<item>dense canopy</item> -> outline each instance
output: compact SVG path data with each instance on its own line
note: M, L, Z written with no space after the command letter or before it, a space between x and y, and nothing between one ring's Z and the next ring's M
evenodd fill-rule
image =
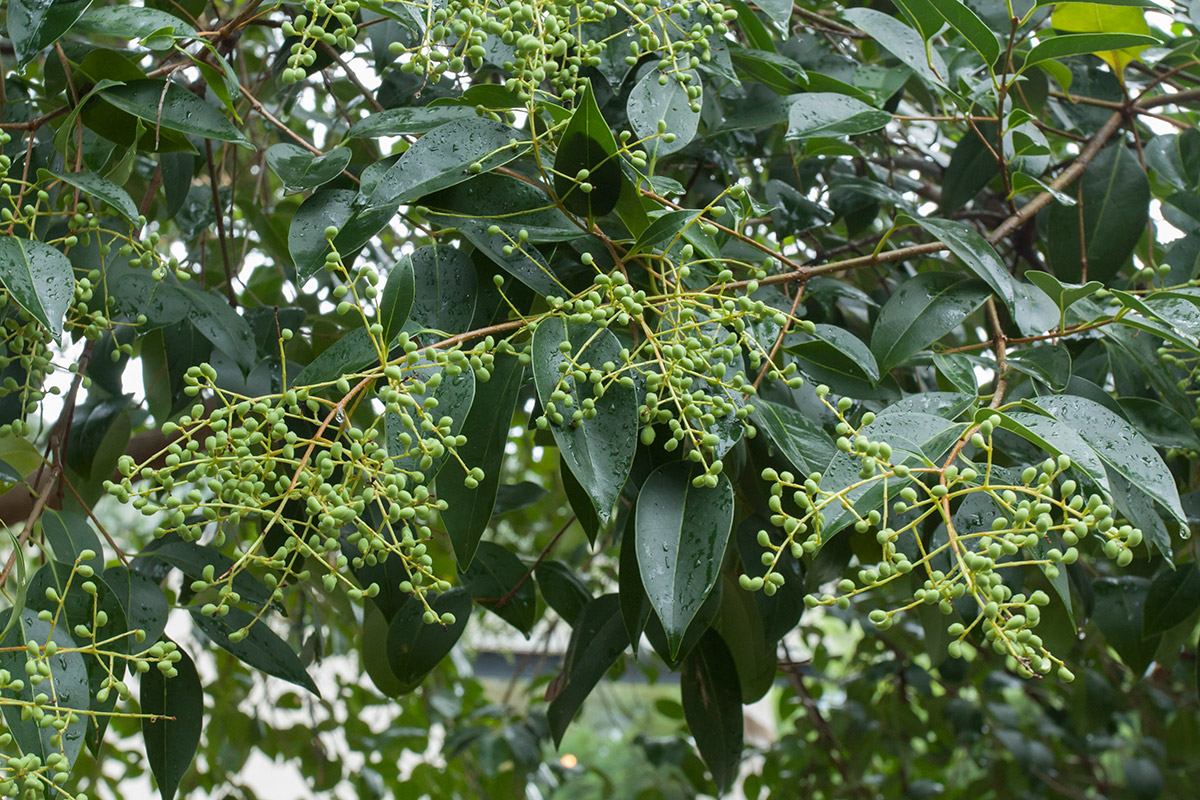
M6 525L0 575L0 797L122 797L151 780L163 798L280 796L260 775L267 762L321 797L475 797L1019 797L1190 796L1200 779L1197 668L1200 379L1200 3L1190 0L1054 3L1041 0L721 0L315 0L279 2L8 0L0 49L0 518ZM509 656L500 681L481 667L496 649Z

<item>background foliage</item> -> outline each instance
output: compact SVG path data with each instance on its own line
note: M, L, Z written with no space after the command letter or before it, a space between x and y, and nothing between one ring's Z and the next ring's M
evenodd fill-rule
M1187 796L1197 781L1196 524L1200 337L1200 152L1196 1L903 0L864 2L353 0L267 3L149 0L143 5L9 0L0 85L1 515L9 532L0 584L11 606L0 618L0 796L123 796L149 773L159 793L252 798L263 758L291 765L315 793L347 797L686 797L737 790L747 797ZM504 684L484 674L486 649L525 639ZM778 731L746 731L742 706L766 698ZM656 684L629 692L621 675Z

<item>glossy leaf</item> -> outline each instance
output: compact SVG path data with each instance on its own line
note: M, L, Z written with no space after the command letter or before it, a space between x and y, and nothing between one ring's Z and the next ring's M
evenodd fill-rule
M1146 175L1133 151L1118 143L1107 147L1094 158L1084 175L1080 192L1080 209L1055 204L1046 216L1046 228L1054 234L1048 238L1046 250L1047 262L1056 277L1062 281L1077 282L1086 279L1108 281L1128 262L1145 230L1149 212L1150 192ZM1082 240L1087 246L1081 252L1080 217L1083 224ZM1086 254L1087 274L1082 273L1082 258Z
M375 138L387 136L400 136L410 134L424 134L452 121L474 118L476 114L473 108L458 106L438 106L436 107L407 107L386 109L363 118L350 127L347 136L353 138Z
M137 40L170 31L170 36L180 39L195 38L196 28L178 16L156 8L125 6L106 6L89 9L73 27L74 31Z
M823 469L835 455L836 450L830 437L818 423L808 419L800 411L760 397L754 403L753 421L783 453L796 469L805 475Z
M468 489L462 484L465 476L457 462L453 462L439 474L438 496L447 501L449 507L441 512L443 523L448 531L458 565L464 569L469 567L483 532L491 518L500 482L505 447L525 372L524 368L515 357L497 357L490 380L476 386L475 401L461 429L468 442L456 450L466 464L481 468L486 473L476 489Z
M1038 406L1050 412L1063 423L1077 430L1104 462L1146 493L1183 525L1187 525L1174 479L1161 457L1143 435L1112 411L1086 398L1069 395L1039 398L1036 402Z
M1186 620L1200 607L1200 570L1194 562L1163 572L1155 578L1147 593L1143 611L1143 636L1151 636L1165 632Z
M413 407L404 410L411 423L398 414L385 413L385 427L388 450L398 470L407 471L420 470L429 481L436 476L449 456L447 452L425 464L426 453L413 445L429 434L424 428L425 423L439 424L447 416L450 420L448 436L456 436L462 431L475 398L478 384L473 370L468 369L455 376L446 375L433 365L426 364L418 367L416 374L419 380L427 382L436 374L444 375L436 388L428 388L421 397L422 403L431 398L437 403L429 409ZM404 444L405 434L411 439L411 444Z
M474 117L453 120L425 134L404 153L379 181L371 198L374 206L394 208L402 202L410 201L468 180L479 171L489 171L518 157L524 150L521 133L503 124L482 118ZM479 170L471 170L472 164L479 164Z
M104 90L101 96L115 107L150 124L151 130L161 128L196 137L252 147L242 132L235 127L214 107L175 82L155 79L147 79L127 82Z
M268 148L266 155L267 164L283 183L286 194L314 189L336 179L348 165L351 159L350 148L340 147L318 156L296 145L281 143Z
M252 332L244 317L224 300L212 292L200 291L187 287L180 288L191 307L188 319L204 337L210 341L214 347L227 355L248 375L258 361L257 346Z
M70 173L66 172L48 172L54 177L96 199L103 201L124 217L132 225L137 226L139 216L137 207L127 192L117 184L101 176L85 172Z
M446 246L428 246L417 249L408 259L414 274L415 292L410 319L426 328L450 334L465 332L474 314L478 294L476 269L468 257L459 249Z
M292 385L298 386L314 385L333 382L345 375L354 373L373 363L379 363L379 352L375 342L366 328L355 328L342 336L293 377L289 375Z
M419 603L406 603L395 615L388 626L387 639L388 661L403 695L413 691L450 651L459 640L471 615L471 597L464 589L452 589L444 594L429 598L429 604L436 615L454 614L455 622L444 626L439 622L427 625L422 618L425 612L424 606Z
M319 697L320 693L316 685L293 649L268 626L265 621L239 608L230 608L229 613L222 617L209 617L194 609L190 614L198 629L213 642L247 665L264 673L304 688ZM236 631L246 631L244 639L233 641L229 636Z
M0 281L11 297L56 338L61 336L65 314L74 294L75 280L71 262L57 249L40 241L24 239L13 236L0 237Z
M934 49L928 56L921 36L902 22L883 12L867 8L852 8L843 12L842 17L873 38L881 46L886 48L916 73L934 84L941 84L948 73L946 65Z
M615 208L624 178L617 152L618 148L614 135L602 116L589 82L586 87L561 137L555 159L554 188L565 208L573 213L590 218L607 214ZM586 181L576 181L576 177L583 169L589 173ZM581 187L582 182L592 185L591 191L585 193Z
M720 792L724 792L733 784L741 758L743 745L743 717L736 665L725 642L715 632L709 631L683 662L680 681L681 700L689 728Z
M928 0L947 23L961 35L983 59L985 64L989 66L993 65L1000 56L1001 46L996 36L976 14L959 0Z
M200 741L204 715L204 689L192 659L180 648L181 659L173 663L178 674L168 680L158 669L153 668L141 677L139 696L142 714L150 715L142 719L142 732L150 767L155 777L161 800L172 800L176 795L179 784L190 767Z
M64 2L48 2L44 0L10 0L7 11L7 30L17 57L18 67L22 67L42 50L52 44L68 31L91 4L92 0L68 0Z
M611 518L613 507L629 473L637 443L637 403L633 389L614 384L607 388L602 397L595 399L596 417L578 422L551 426L555 441L571 471L591 499L601 525L607 525ZM621 347L614 334L590 324L582 325L567 322L561 318L551 318L539 325L533 337L533 371L538 394L544 404L550 402L550 397L566 380L559 366L591 364L596 369L606 362L618 360ZM560 344L568 340L573 346L569 355L563 353ZM580 404L592 392L589 388L576 402ZM577 392L583 389L571 379Z
M410 258L405 257L400 259L388 274L378 301L375 321L383 326L382 341L393 342L408 320L415 298L415 284L414 267Z
M949 220L918 218L917 222L924 229L946 245L955 256L959 258L976 277L984 281L1007 307L1012 309L1014 304L1014 291L1010 274L993 247L975 230L961 223Z
M324 233L330 226L338 230L332 242L349 265L349 256L362 248L386 226L395 215L395 208L356 210L357 195L350 190L325 188L307 198L292 218L287 237L288 250L295 264L298 281L302 284L325 267L327 254L332 251Z
M593 598L592 594L569 566L560 561L549 559L537 565L534 573L538 588L546 602L567 624L574 627L582 610Z
M123 611L130 630L144 630L146 642L156 643L164 631L169 611L168 602L160 586L152 580L141 573L123 566L115 566L104 570L103 577Z
M44 534L53 549L56 560L65 564L79 563L88 565L98 572L104 569L103 550L99 538L86 517L72 512L49 510L43 513L41 520ZM84 550L90 550L97 555L88 560L80 560L80 553Z
M903 283L883 307L872 333L871 348L878 360L881 372L887 372L959 327L969 315L982 306L989 293L984 283L947 272L926 272L918 275Z
M26 643L33 641L42 647L52 640L60 651L46 660L51 670L50 680L35 687L27 679L21 691L5 690L8 697L32 703L36 694L44 692L51 697L46 711L53 719L53 705L65 709L88 709L90 704L87 670L84 655L74 650L78 644L64 628L38 619L36 610L28 608L20 612L19 619L0 643L0 666L14 677L25 676L25 664L29 655L25 650ZM40 726L32 720L22 720L21 706L7 703L0 707L7 727L22 753L37 755L44 763L47 757L56 752L66 757L68 767L74 763L84 743L86 720L85 715L79 715L63 729L61 745L50 741L57 734L54 728ZM13 611L7 608L0 612L0 629L6 626Z
M1136 576L1123 576L1116 578L1101 578L1093 582L1095 601L1093 619L1105 638L1135 675L1141 676L1154 657L1161 635L1144 635L1143 615L1150 584L1148 579Z
M536 620L536 585L529 573L529 569L513 552L493 542L480 542L470 566L464 571L460 571L460 584L471 596L474 602L493 612L528 637Z
M716 583L733 520L733 491L728 479L721 475L716 488L694 488L691 482L700 472L685 463L673 462L660 467L647 478L640 492L636 512L636 537L639 568L647 595L666 632L672 657L677 654L687 628Z
M547 717L551 734L558 747L568 726L594 687L630 644L619 611L619 602L616 594L606 594L591 600L581 611L574 627L561 674L550 684L547 693L549 701Z
M804 140L813 137L849 136L871 132L884 127L893 120L891 114L872 107L850 96L825 92L813 92L798 95L790 107L788 115L787 139Z
M699 111L692 111L686 90L677 79L679 74L689 74L694 79L690 85L698 85L695 72L689 71L672 74L664 73L650 68L629 93L626 110L630 124L638 139L646 140L643 146L648 152L662 157L681 150L689 144L696 134L700 118ZM674 135L673 141L669 142L658 134L660 121L665 123L665 131ZM660 82L660 75L667 78L665 85Z

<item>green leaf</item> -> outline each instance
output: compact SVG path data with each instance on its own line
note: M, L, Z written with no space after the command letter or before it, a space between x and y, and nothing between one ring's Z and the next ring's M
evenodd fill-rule
M680 678L681 699L689 729L720 793L725 793L737 776L743 748L743 712L736 666L728 648L716 631L708 631L684 660Z
M138 226L138 210L129 194L120 186L106 178L86 172L69 173L48 171L48 174L96 199L103 201L119 213L134 226Z
M79 715L62 730L61 745L50 742L58 732L52 727L41 727L32 720L22 720L21 707L12 702L18 700L31 705L36 694L49 694L50 700L45 706L46 714L52 718L58 715L54 709L88 709L90 696L85 658L64 626L39 620L35 609L27 608L18 613L19 623L11 628L0 644L0 668L7 670L14 678L21 676L25 684L21 691L6 690L6 702L0 709L8 729L22 753L37 755L44 762L53 753L66 757L65 769L69 772L83 745L86 728L86 715ZM52 640L60 651L46 661L51 671L49 679L35 687L24 675L28 656L25 647L30 640L42 647ZM13 609L0 610L0 620L7 624Z
M527 150L527 144L521 144L523 134L508 126L488 119L474 117L453 120L423 135L388 170L375 187L371 200L373 206L394 208L401 203L418 199L434 192L468 180L479 171L486 172L511 161ZM480 169L473 171L469 168L478 163Z
M341 336L335 343L325 350L290 380L291 386L307 386L331 383L346 375L350 375L372 364L378 364L380 356L375 342L366 328L356 328Z
M1160 44L1159 40L1150 36L1131 33L1081 33L1060 35L1044 39L1032 48L1025 60L1023 69L1043 61L1087 54L1096 54L1108 61L1110 57L1105 51L1116 51L1128 48L1141 48ZM1124 58L1125 63L1132 59Z
M567 728L584 701L598 682L629 645L629 638L622 622L617 594L605 594L590 601L579 614L563 664L563 670L551 683L546 692L550 702L547 711L547 719L556 747L560 745Z
M902 22L883 12L867 8L853 8L843 11L842 16L852 24L873 38L880 46L884 47L915 72L931 83L944 85L944 77L949 74L945 64L936 50L927 49L921 36Z
M56 338L60 337L65 316L74 294L75 284L74 273L71 263L64 254L55 248L40 241L24 239L9 235L0 238L0 281L13 299Z
M618 593L621 617L633 652L637 654L642 636L652 611L643 583L638 562L636 539L636 500L635 505L626 518L621 540L618 567Z
M972 47L983 59L985 64L991 67L1001 55L1001 47L994 32L970 9L959 0L927 0L937 11Z
M831 137L863 134L883 128L893 119L890 113L872 107L861 101L846 95L826 92L812 92L797 95L789 110L786 138L790 140L803 140L813 137Z
M560 139L555 158L554 188L565 208L573 213L590 218L607 214L615 208L624 178L619 159L616 139L602 115L596 101L589 81ZM588 193L584 193L576 177L581 170L588 170L586 181L594 188Z
M1149 579L1136 576L1122 576L1117 578L1103 577L1092 582L1095 599L1092 618L1108 642L1135 676L1141 676L1152 661L1162 635L1144 636L1143 620L1145 605L1150 585Z
M1035 402L1037 406L1051 413L1062 423L1075 429L1106 464L1114 469L1133 485L1150 496L1186 528L1188 524L1181 505L1175 481L1170 471L1150 442L1127 422L1109 409L1084 397L1068 395L1037 398Z
M169 36L179 39L196 38L196 28L184 20L165 11L147 6L107 6L89 9L73 27L73 31L133 40L140 40L152 36L160 36L167 32Z
M926 272L913 277L900 286L881 310L872 333L871 348L879 363L881 373L886 373L957 328L984 303L990 293L985 283L948 272Z
M1200 607L1200 568L1193 562L1181 566L1176 569L1163 571L1152 583L1147 593L1143 610L1143 636L1151 636L1165 632L1186 620Z
M152 132L158 127L201 138L233 143L252 149L254 145L215 108L176 82L146 78L103 90L102 97L115 107L148 123Z
M26 560L22 556L14 560L17 586L13 594L12 602L6 623L0 631L0 643L4 640L19 621L21 613L25 610L28 591L28 582L26 572ZM12 544L15 552L19 553L21 545L17 537L10 529L6 529L6 533Z
M266 152L267 165L277 174L284 185L284 191L289 194L317 188L337 178L350 162L352 156L349 147L337 147L321 155L314 155L307 150L296 145L282 143L271 146Z
M1069 3L1057 3L1051 18L1051 25L1055 28L1079 33L1112 36L1140 36L1141 42L1127 40L1123 43L1112 40L1094 45L1094 49L1084 52L1093 52L1110 65L1123 84L1124 66L1138 57L1138 53L1146 47L1159 44L1158 40L1149 36L1150 30L1145 18L1145 12L1136 7L1129 7L1124 4L1082 2Z
M168 602L160 586L155 582L141 573L124 566L113 566L103 571L103 578L123 610L129 630L142 630L146 633L145 642L156 643L164 631L169 611Z
M559 473L570 508L574 512L577 522L583 530L590 544L595 545L596 538L602 526L590 496L574 475L560 453L559 466Z
M408 320L415 300L415 284L414 267L410 257L406 254L395 265L389 273L383 289L379 297L375 321L383 326L382 341L393 342Z
M939 211L942 215L950 215L971 201L999 172L997 161L987 143L991 143L994 148L998 142L997 124L989 122L979 122L975 129L969 130L961 137L954 148L941 183L942 193Z
M777 640L767 638L762 615L759 610L758 599L761 594L742 590L729 572L723 572L722 579L721 601L713 627L726 644L735 664L740 689L739 696L741 703L753 703L765 696L772 686L777 673L778 661L776 656ZM692 655L703 649L705 644L703 639Z
M1035 270L1031 270L1025 273L1025 277L1040 290L1052 299L1062 313L1076 302L1092 295L1103 286L1099 281L1091 281L1082 285L1061 282L1055 276L1048 273Z
M655 470L646 480L640 491L636 511L636 535L638 563L646 593L665 630L672 657L677 655L687 628L716 583L733 520L733 488L723 473L716 488L695 488L691 481L703 472L685 462L671 462Z
M1011 275L997 253L984 237L965 224L949 220L917 218L917 224L944 244L979 278L985 282L1010 310L1014 307L1014 292Z
M479 543L475 556L466 570L460 572L460 583L476 603L496 614L528 637L536 620L537 603L535 583L530 577L528 568L513 552L493 542L484 541Z
M429 598L430 607L439 617L446 613L454 614L454 624L443 626L439 621L428 625L423 621L424 605L414 602L406 603L398 610L388 626L387 637L388 662L403 695L413 691L450 651L461 637L471 615L471 597L464 589L457 588Z
M212 291L204 291L181 285L180 290L185 296L191 307L188 319L202 335L212 343L214 347L229 356L241 369L247 376L258 362L257 345L249 325L244 318L225 300Z
M668 74L657 69L648 69L629 94L626 109L630 125L637 138L643 141L641 145L647 152L662 157L683 149L695 138L701 113L692 110L687 91L677 78L683 75L691 75L690 86L703 85L694 70L684 70ZM668 142L660 136L659 121L665 122L664 132L676 136L672 142ZM668 77L665 85L660 84L660 76Z
M415 293L410 319L428 329L450 334L467 332L474 313L478 295L477 272L469 257L460 248L432 245L417 249L408 258L415 277Z
M436 106L434 107L407 107L387 109L361 119L352 125L346 135L350 138L374 138L427 133L449 122L477 117L474 108L461 106Z
M1135 428L1157 447L1169 449L1176 448L1200 451L1200 438L1188 420L1176 410L1156 400L1144 397L1122 397L1117 399L1122 412Z
M800 411L760 397L753 401L754 412L751 417L757 427L778 447L797 470L806 475L823 470L837 452L829 436L819 424L806 418Z
M349 255L361 249L388 224L395 215L396 208L385 208L374 210L354 210L358 195L348 190L326 188L318 191L305 200L292 218L288 232L288 250L296 266L297 281L301 285L325 267L327 253L332 252L324 232L330 227L339 229L333 242L349 267Z
M191 610L191 616L198 629L213 642L251 668L301 687L320 698L320 692L297 655L288 644L273 631L264 620L233 606L226 616L213 618L202 614L196 609ZM236 631L246 631L245 639L234 642L229 636Z
M142 732L149 764L158 786L161 800L172 800L175 796L180 782L189 769L200 742L204 716L204 690L192 659L180 648L181 659L173 664L178 674L168 679L156 668L151 669L141 677L139 699L142 713L150 716L142 719Z
M457 375L450 375L436 365L426 363L417 365L416 377L427 385L423 398L436 400L436 405L426 408L422 406L405 409L408 420L398 414L385 413L385 426L387 447L398 471L422 471L427 482L432 480L450 457L449 447L440 457L434 458L422 468L426 452L417 446L422 439L432 437L425 424L437 425L446 418L451 419L447 436L457 436L465 425L477 391L477 383L473 369L465 369ZM441 376L441 382L434 388L428 388L428 383L436 373ZM406 445L400 437L406 433L411 439L412 445Z
M683 232L690 225L701 215L701 211L685 209L666 212L656 217L638 236L634 244L630 249L627 257L631 258L640 253L652 252L652 248L665 242L674 242Z
M87 518L79 514L65 511L46 510L41 517L43 533L53 549L56 560L65 564L73 564L78 561L80 552L88 548L98 555L89 560L78 562L88 565L98 572L102 572L104 568L103 551L99 538L92 528Z
M570 409L564 409L567 418L562 425L551 425L551 432L570 470L590 497L601 525L607 525L611 518L614 505L630 471L637 445L637 401L634 389L614 383L607 387L602 397L595 397L591 385L585 389L560 370L561 365L572 369L588 364L597 369L606 362L620 361L621 344L611 332L591 324L571 324L561 318L556 317L542 321L533 336L533 371L538 394L544 406L556 390L571 388L578 408L589 396L595 400L596 417L575 423L570 421ZM560 344L570 341L572 348L570 354L563 354Z
M504 450L526 370L515 357L497 356L490 380L476 387L475 400L460 430L467 438L467 444L457 448L458 455L467 466L481 468L485 473L477 488L468 490L463 484L465 475L456 459L440 472L437 487L438 497L447 501L449 507L441 512L443 524L449 533L456 560L461 569L469 567L496 502L504 458Z
M43 49L54 43L70 29L91 4L92 0L70 0L55 2L44 0L10 0L7 10L7 35L12 41L18 68L23 68Z
M499 516L534 505L549 493L547 489L537 483L530 481L524 481L514 484L503 484L498 487L497 497L492 516Z
M538 587L547 604L569 625L575 627L581 611L593 598L592 594L577 575L563 562L551 559L544 561L537 566L534 573Z
M1073 467L1101 486L1105 491L1109 491L1109 484L1103 463L1095 452L1075 429L1050 416L1037 413L1016 411L1002 412L981 408L976 415L977 422L997 414L1001 420L999 427L1014 433L1055 457L1064 454L1071 458Z
M1066 389L1071 377L1073 366L1069 351L1064 346L1044 344L1010 352L1007 358L1008 365L1043 382L1054 392L1060 392Z
M1087 269L1086 278L1107 282L1128 262L1146 228L1151 197L1148 179L1135 154L1120 142L1104 148L1093 160L1082 178L1080 197L1081 209L1054 204L1046 216L1046 230L1054 232L1047 237L1046 260L1054 275L1063 281L1082 281L1082 256L1086 253ZM1079 235L1081 215L1083 223L1083 236ZM1081 239L1086 245L1081 253Z

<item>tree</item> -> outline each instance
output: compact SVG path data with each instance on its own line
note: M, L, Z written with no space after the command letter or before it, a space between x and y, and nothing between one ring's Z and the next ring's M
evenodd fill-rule
M1189 535L1197 515L1200 337L1197 3L904 0L868 2L514 2L146 0L145 5L10 0L0 58L0 310L5 338L0 395L0 512L9 532L0 621L0 797L115 797L148 768L163 799L193 791L251 798L247 748L293 763L314 791L350 796L717 796L735 786L748 797L1185 795L1196 786L1199 571ZM628 736L619 763L555 753L588 697L623 668L677 681L648 732ZM553 630L571 632L553 678L515 677L502 699L476 676L461 638L469 626L503 626L546 647ZM773 693L781 733L746 763L742 707Z

